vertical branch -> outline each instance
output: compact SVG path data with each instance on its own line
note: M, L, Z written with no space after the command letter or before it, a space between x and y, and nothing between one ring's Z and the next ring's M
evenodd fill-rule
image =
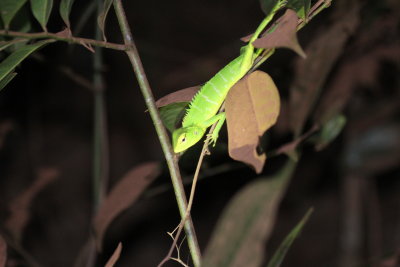
M362 209L362 192L364 185L365 177L354 173L347 173L342 182L343 201L343 210L341 235L339 261L338 266L356 266L360 259L360 255L362 244L363 235L362 230L362 218L363 214Z
M93 200L95 212L104 196L107 187L109 170L108 149L108 144L107 121L105 99L104 92L105 94L105 88L102 73L103 55L101 47L95 47L93 65L94 73L93 71L94 99L94 122L93 133L94 137L93 150ZM95 30L96 40L101 39L101 31L97 24L97 20L96 19ZM101 11L103 0L96 0L97 10L97 17Z
M103 57L103 51L101 47L95 47L95 51L93 59L93 141L93 159L92 182L92 191L93 213L95 215L106 193L106 189L108 184L109 168L108 143L107 118L106 114L105 93L105 87L102 73ZM96 246L93 235L91 234L85 246L86 247L82 252L86 254L84 258L84 266L89 267L95 266L96 260ZM96 18L102 12L103 0L97 0L93 3L96 5ZM97 20L95 20L95 39L99 41L102 37L101 31L97 24Z
M136 47L122 6L121 0L114 0L114 7L122 33L124 41L128 48L126 52L131 63L137 79L147 107L159 139L167 162L180 214L182 220L186 220L184 227L192 259L195 266L200 266L200 251L192 220L190 216L186 219L187 201L182 182L181 176L179 170L177 159L174 154L166 131L163 125L155 103L154 98L145 73Z

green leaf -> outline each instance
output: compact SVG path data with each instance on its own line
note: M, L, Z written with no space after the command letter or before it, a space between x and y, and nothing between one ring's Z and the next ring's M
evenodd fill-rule
M218 223L204 254L202 266L213 267L259 267L264 258L264 251L265 243L271 234L277 213L279 204L289 183L291 177L296 165L294 161L288 160L279 173L271 177L264 177L250 183L244 188L236 194L225 209Z
M51 11L53 4L53 0L30 0L32 12L34 16L38 21L42 27L44 31L48 32L46 27Z
M103 34L103 39L106 40L105 31L105 23L107 15L111 6L113 2L113 0L105 0L104 3L102 10L100 13L100 15L98 17L98 23L99 27Z
M0 13L2 20L3 20L5 29L8 29L11 22L14 17L17 13L20 8L28 1L26 0L0 0Z
M74 2L74 0L61 0L60 6L59 9L60 16L61 16L64 22L68 28L70 28L70 24L69 15L71 11L72 6Z
M7 78L8 76L16 67L21 62L32 53L44 45L48 43L49 42L44 41L39 43L24 46L20 48L11 54L5 59L0 63L0 81Z
M291 231L286 237L272 257L267 266L268 267L280 267L286 254L294 241L300 233L303 228L305 224L308 220L313 211L313 208L310 208L301 220Z
M294 10L301 19L306 19L307 16L310 9L311 4L311 0L288 0L287 7Z
M320 131L318 136L314 140L315 146L317 150L321 150L327 146L330 143L340 134L344 127L346 123L346 117L342 114L338 114L332 118L323 125L321 131Z
M0 81L0 91L14 78L17 74L16 72L13 72L9 73L1 80Z
M166 128L171 132L173 132L176 128L176 126L182 118L184 114L186 106L188 105L188 102L178 102L170 104L160 107L159 109L161 118Z

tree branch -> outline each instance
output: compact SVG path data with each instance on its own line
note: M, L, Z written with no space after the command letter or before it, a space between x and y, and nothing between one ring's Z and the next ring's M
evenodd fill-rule
M200 262L201 256L199 247L192 220L190 216L186 216L187 205L187 201L178 165L177 158L173 152L170 141L164 126L163 125L150 87L145 73L136 47L122 6L121 0L114 0L114 7L122 33L125 44L128 48L126 51L132 65L147 107L148 109L160 141L167 163L169 169L174 190L181 218L186 221L184 227L188 243L194 266L200 266Z
M25 39L49 39L82 45L92 51L94 49L90 49L91 46L94 46L106 48L123 51L127 50L127 45L112 43L98 40L76 37L72 36L69 32L65 30L61 32L57 33L40 32L36 33L27 33L11 31L4 30L0 30L0 36L17 37Z

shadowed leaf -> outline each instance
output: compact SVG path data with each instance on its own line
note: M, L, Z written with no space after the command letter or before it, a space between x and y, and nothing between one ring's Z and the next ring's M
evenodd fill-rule
M121 212L125 210L135 202L141 194L148 186L160 173L160 167L158 162L148 162L134 168L127 173L112 189L101 205L97 214L94 219L94 227L96 238L96 243L99 250L101 250L103 237L109 225Z
M110 258L107 262L105 266L106 267L113 267L119 258L122 250L122 244L120 241L117 247Z
M3 20L5 29L8 29L11 22L14 17L20 9L27 1L28 0L1 0L0 3L0 13L2 20Z
M159 108L168 105L172 103L181 102L190 102L194 96L200 88L200 86L193 86L195 87L191 87L179 90L171 93L161 98L156 101L156 106Z
M177 127L177 126L182 119L185 114L185 111L188 104L188 102L177 102L161 107L159 110L162 121L166 128L171 132L173 132Z
M258 267L262 262L264 257L265 243L268 240L274 224L279 204L283 196L296 165L294 161L289 160L279 173L271 177L264 177L250 183L237 193L225 209L219 220L209 243L206 249L203 260L203 266L212 267Z
M308 13L310 9L311 4L311 0L288 0L287 7L294 10L300 18L305 19L308 15Z
M162 121L167 129L171 132L176 129L176 127L182 119L185 114L185 109L188 104L200 88L200 86L195 86L176 91L165 96L156 101L156 105L159 109Z
M322 128L319 133L317 137L313 140L315 145L316 150L321 150L324 148L336 138L342 131L346 123L346 118L343 114L338 114L338 115L332 118L322 126Z
M353 124L349 124L350 130L353 136L347 143L343 158L346 168L356 170L360 173L364 173L375 174L391 168L395 168L399 166L400 158L400 141L399 137L400 127L400 123L389 123L381 122L362 130L363 131L355 132Z
M46 27L52 8L53 4L53 0L30 0L31 5L31 9L34 16L40 24L42 26L43 30L47 32L47 27Z
M345 15L340 20L336 20L333 26L324 30L307 46L307 60L296 61L296 73L294 82L290 91L290 126L295 136L299 136L303 130L304 125L309 114L313 107L328 76L336 61L342 52L344 45L356 28L359 23L359 8L357 3L353 6L346 7Z
M37 174L37 178L34 182L30 187L20 194L11 202L9 206L10 214L9 218L5 221L5 227L16 240L20 242L22 235L23 231L28 222L30 218L30 208L33 200L48 184L52 182L56 179L58 175L58 170L51 168L41 168Z
M3 78L0 82L0 92L14 77L18 74L15 72L11 72L7 74L6 77Z
M12 30L20 32L25 32L25 33L29 32L32 28L32 23L35 23L35 21L31 19L32 15L30 6L26 4L24 4L13 17L11 22L10 23L10 27L12 27ZM9 41L15 43L15 48L18 48L21 44L22 42L27 43L29 39L21 40L20 38L16 38L11 41Z
M385 44L374 49L363 55L358 58L352 58L346 62L338 71L331 84L322 97L314 114L314 119L317 124L325 124L330 120L342 112L354 92L359 85L368 86L377 86L375 77L379 74L381 62L387 60L394 60L399 57L400 48L399 44L389 45Z
M0 63L0 81L4 79L14 70L16 66L20 63L27 57L36 50L41 47L48 42L42 42L34 44L23 46L11 54L5 59Z
M305 224L308 220L314 209L310 208L301 220L291 231L286 237L272 257L267 266L268 267L280 267L282 262L283 262L285 256L294 241L300 233L302 230Z
M397 251L393 253L394 254L381 261L377 267L398 267L400 264L400 249L397 250Z
M61 16L64 22L68 28L70 28L70 24L69 15L71 11L72 6L74 2L74 0L61 0L60 6L59 9L60 16Z
M269 75L260 71L255 71L238 82L228 93L225 105L229 142L229 155L234 159L249 164L255 169L257 173L261 172L266 158L266 154L258 155L256 149L259 143L259 139L276 121L279 114L280 104L280 100L278 91L273 81Z
M291 49L303 58L307 57L299 44L297 38L297 31L298 17L293 10L288 9L285 13L279 20L279 22L276 26L273 31L264 35L260 38L254 41L253 45L258 48L264 48L266 49L279 47L283 47Z
M99 15L97 21L98 21L98 25L100 29L103 34L103 38L105 41L107 40L105 34L105 24L106 18L108 14L110 8L113 2L113 0L105 0L103 4L103 6L102 10Z
M7 254L7 245L5 241L0 234L0 267L4 267L6 266Z

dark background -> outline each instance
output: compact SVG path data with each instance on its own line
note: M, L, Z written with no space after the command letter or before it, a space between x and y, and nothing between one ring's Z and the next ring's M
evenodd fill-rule
M352 91L344 109L348 122L342 134L324 150L316 152L312 145L305 145L302 158L280 207L275 228L266 249L270 254L311 205L315 211L300 237L294 244L282 266L396 266L383 264L386 258L394 259L400 248L400 175L399 72L400 63L399 38L399 3L395 1L335 1L331 8L322 12L299 33L299 41L305 49L314 38L345 17L346 13L334 12L338 4L360 3L359 22L354 29L346 29L349 35L327 78L326 88L333 84L352 62L365 59L364 68L371 71L361 72L362 82L347 80ZM28 59L17 69L18 75L0 94L0 222L4 223L9 215L9 207L15 197L28 188L38 176L54 171L57 179L39 191L30 204L30 220L21 236L21 245L44 266L72 266L89 236L92 210L93 93L70 79L62 68L68 68L90 81L92 70L92 53L81 47L58 42L47 47ZM156 99L176 90L203 83L238 54L241 44L239 38L252 32L264 17L257 1L123 1L138 49ZM123 52L104 50L104 76L106 84L106 97L111 187L132 167L148 160L164 161L160 145L127 57ZM172 240L166 235L180 222L168 174L165 170L142 198L114 221L107 233L103 250L96 263L101 267L121 240L124 246L118 266L156 266L168 251ZM247 183L257 177L249 167L233 162L224 149L227 134L221 134L221 148L206 159L204 168L212 169L224 164L226 170L199 181L193 212L193 218L201 247L205 248L219 215L230 198ZM287 103L298 57L292 51L281 49L261 68L272 76ZM275 148L291 140L284 109L278 124L272 131L268 149ZM107 22L108 41L122 42L116 20L111 9ZM194 149L181 160L183 175L193 173L198 150ZM76 1L71 14L72 30L88 5L88 1ZM263 174L271 174L281 166L282 157L267 160ZM397 45L397 51L385 57L370 59L373 51ZM14 249L9 248L9 266L25 266L24 261ZM64 26L54 11L49 26L50 31L57 32ZM95 23L93 17L84 27L80 36L92 37ZM168 188L161 193L149 194L159 188ZM167 266L179 266L171 262Z

